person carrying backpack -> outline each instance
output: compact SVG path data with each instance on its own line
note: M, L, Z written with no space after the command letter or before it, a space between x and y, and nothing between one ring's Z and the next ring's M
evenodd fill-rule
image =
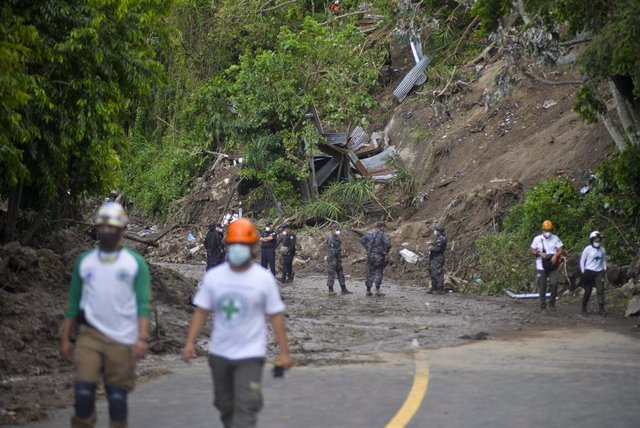
M386 234L386 225L383 221L376 223L376 228L371 231L361 238L361 243L367 251L367 275L365 283L366 287L366 296L372 296L371 287L375 285L377 297L385 295L380 290L381 284L383 280L383 272L387 262L387 258L391 245L389 237Z

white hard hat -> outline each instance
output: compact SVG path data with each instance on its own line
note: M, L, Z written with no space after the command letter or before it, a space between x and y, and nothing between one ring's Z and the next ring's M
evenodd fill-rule
M126 213L122 205L116 202L107 202L100 207L97 214L95 224L98 225L109 225L124 229L128 222L128 218Z
M602 237L602 234L598 231L592 231L589 236L590 241L592 239L593 239L597 237Z

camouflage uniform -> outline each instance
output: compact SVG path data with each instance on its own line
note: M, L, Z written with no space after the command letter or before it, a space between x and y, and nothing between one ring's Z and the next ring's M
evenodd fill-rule
M438 291L444 291L444 280L445 252L447 244L447 239L443 234L439 234L429 249L430 257L430 274L432 289Z
M341 258L341 242L338 236L331 234L327 241L327 267L328 277L327 284L329 291L333 291L333 286L337 275L340 286L343 291L346 291L345 278Z
M383 278L383 272L386 265L386 257L391 246L389 237L381 230L375 229L364 236L360 241L367 251L367 275L365 285L369 294L372 285L375 285L377 291L379 291Z

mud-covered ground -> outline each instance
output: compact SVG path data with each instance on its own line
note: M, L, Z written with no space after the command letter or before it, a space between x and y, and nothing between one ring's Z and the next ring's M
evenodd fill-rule
M423 286L408 282L398 283L391 280L383 284L384 297L365 297L363 280L347 278L347 286L355 294L330 296L326 290L326 277L299 273L293 283L281 285L281 293L285 301L291 351L298 365L331 365L382 361L382 354L406 351L417 345L421 348L437 348L457 345L472 340L481 340L495 336L541 329L545 330L587 324L613 328L628 332L632 332L633 322L616 316L605 318L593 316L586 319L578 315L579 305L575 298L565 297L559 301L559 311L553 315L535 313L536 301L516 301L500 297L480 297L451 293L444 295L429 295ZM158 318L152 321L152 340L150 345L154 353L139 365L138 374L141 382L169 372L179 361L179 349L185 337L191 310L183 303L187 289L184 284L196 282L204 272L203 265L182 265L162 264L154 268L163 278L154 288ZM31 373L18 376L4 375L0 381L0 424L23 423L44 418L48 410L70 405L72 396L71 365L55 362L55 370L40 375ZM199 342L201 353L206 352L206 331ZM171 283L180 280L181 287L171 291ZM56 352L52 347L47 358L57 359ZM271 336L270 346L275 347L275 340Z
M618 316L600 317L594 315L586 318L579 315L580 305L578 299L571 296L561 297L558 302L558 312L551 314L536 313L537 299L523 301L502 297L477 296L454 293L439 295L428 294L424 286L411 282L398 282L391 279L383 282L384 297L366 297L363 279L347 277L347 286L354 294L343 296L339 294L332 296L327 293L326 277L303 272L296 275L294 283L280 284L282 297L287 306L286 313L291 351L298 365L326 365L377 360L377 354L409 350L415 338L421 348L438 348L458 345L471 340L482 340L492 336L534 329L549 329L582 325L597 325L630 331L635 322ZM166 264L162 267L172 268L189 278L199 279L202 274L202 266ZM274 346L273 336L269 343Z

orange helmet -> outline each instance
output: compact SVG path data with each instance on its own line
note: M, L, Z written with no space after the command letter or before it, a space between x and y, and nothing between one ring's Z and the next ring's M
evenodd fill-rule
M549 220L545 220L542 224L542 230L550 231L553 230L553 223Z
M257 231L252 222L245 218L241 218L230 223L227 229L227 234L225 238L225 244L245 244L252 245L258 242L259 236Z

